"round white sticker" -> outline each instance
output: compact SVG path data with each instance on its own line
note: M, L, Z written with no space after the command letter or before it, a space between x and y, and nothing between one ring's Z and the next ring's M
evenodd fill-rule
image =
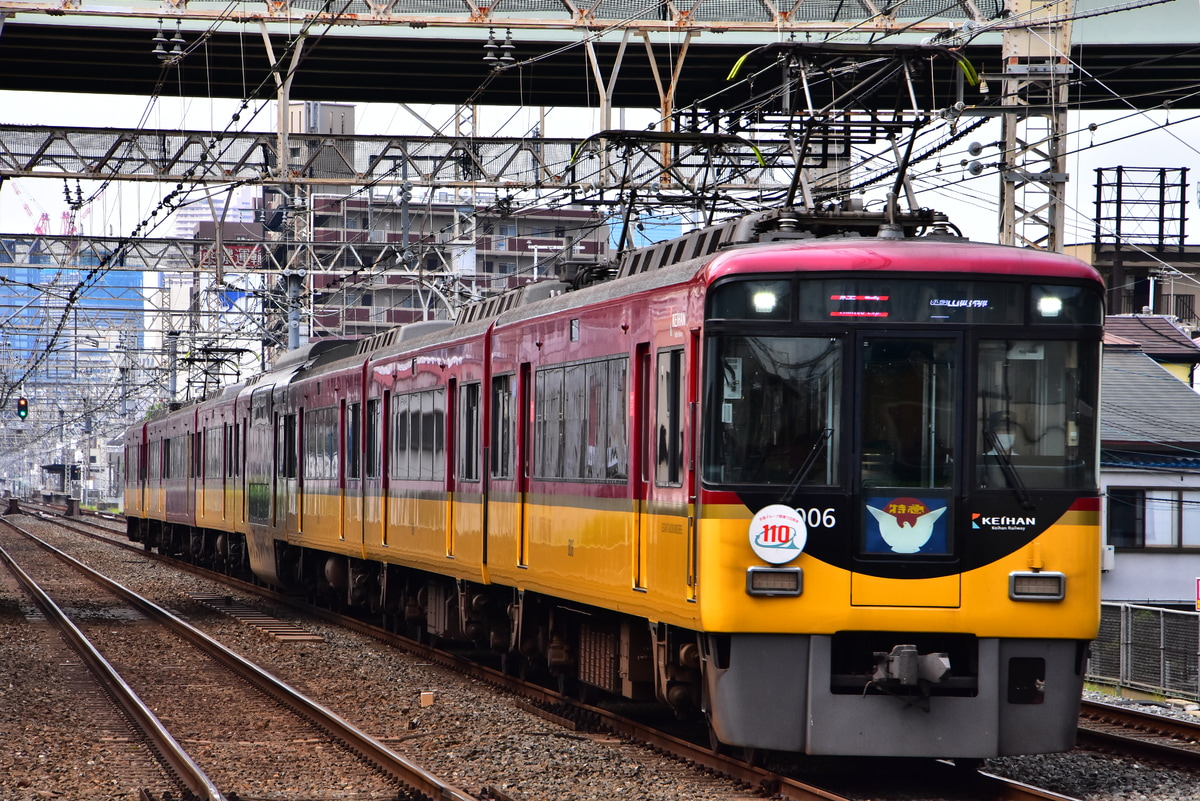
M750 545L758 557L771 564L785 564L801 554L807 542L807 527L804 517L791 507L779 503L762 508L754 517L750 525L749 536Z

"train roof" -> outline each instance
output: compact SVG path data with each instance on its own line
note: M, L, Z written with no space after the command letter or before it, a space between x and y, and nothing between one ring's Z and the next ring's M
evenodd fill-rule
M838 272L898 272L972 274L1100 281L1100 275L1094 268L1075 257L1028 248L973 242L958 238L927 237L910 239L854 238L808 239L769 243L753 248L735 247L717 253L707 265L711 281L728 272L750 269L763 272L804 271Z

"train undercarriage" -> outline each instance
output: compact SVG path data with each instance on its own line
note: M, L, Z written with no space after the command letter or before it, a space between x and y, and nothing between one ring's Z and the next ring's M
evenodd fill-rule
M478 584L401 566L335 554L275 541L276 575L284 586L279 588L319 605L375 620L391 631L423 641L475 649L492 654L497 665L513 674L544 677L565 692L587 698L601 692L638 701L657 701L670 707L681 720L696 716L703 707L699 635L695 632L508 587ZM129 518L129 540L142 543L144 548L237 578L263 584L252 572L244 535L152 520Z

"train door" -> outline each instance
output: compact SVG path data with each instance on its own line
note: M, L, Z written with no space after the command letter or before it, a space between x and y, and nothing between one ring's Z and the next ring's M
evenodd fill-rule
M342 519L341 536L343 540L351 542L361 542L363 533L363 514L361 448L361 431L362 409L360 403L343 400L341 410L342 423L341 474Z
M518 544L517 564L521 567L529 567L529 534L530 528L528 496L530 477L530 464L535 411L532 400L532 369L530 363L524 363L520 366L517 407L517 417L518 423L517 440L519 444L518 457L516 496L519 507Z
M245 446L246 516L251 523L266 524L270 521L272 500L271 483L273 439L272 390L269 386L254 390L251 396L249 421Z
M275 486L274 525L294 532L298 525L298 484L299 470L298 447L298 415L294 412L285 412L276 414L276 431L275 440L276 450L275 465L276 469Z
M234 518L236 498L235 491L237 483L239 459L239 429L236 421L224 424L224 440L225 444L223 478L222 518L227 521Z
M650 414L651 360L648 343L642 343L637 346L635 358L634 397L633 411L634 417L634 463L631 467L633 482L634 525L633 534L633 588L646 589L647 534L646 505L649 494L650 479L649 466L651 462L650 453L651 431Z
M857 605L958 607L960 598L958 573L917 581L897 583L886 579L903 563L910 570L915 563L948 564L956 559L956 464L960 463L961 423L955 410L960 409L961 345L960 338L903 336L887 332L861 332L856 353L859 360L856 393L860 454L857 481L859 528L851 586L851 602Z
M635 543L634 587L643 589L657 587L673 592L682 587L685 599L694 600L696 591L696 554L688 502L691 491L687 477L686 411L688 398L684 347L676 346L651 353L639 349L638 388L641 395L639 417L646 422L638 428L643 464L638 473L638 495L642 497Z
M382 470L383 459L382 454L383 428L382 398L367 398L362 407L362 451L360 487L361 523L352 539L356 543L381 543L383 539L384 504Z

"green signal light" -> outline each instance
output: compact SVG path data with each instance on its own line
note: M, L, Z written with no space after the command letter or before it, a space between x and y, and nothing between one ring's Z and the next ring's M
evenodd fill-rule
M29 410L28 400L22 397L18 399L17 406L17 413L19 418L23 420L27 418Z

